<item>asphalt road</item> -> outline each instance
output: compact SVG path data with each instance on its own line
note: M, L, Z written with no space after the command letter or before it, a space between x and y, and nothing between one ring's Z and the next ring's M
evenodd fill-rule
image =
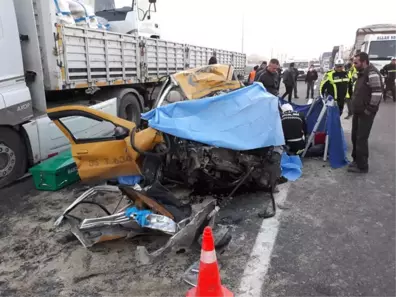
M264 220L258 215L268 204L268 195L260 193L239 197L223 208L217 221L230 227L233 235L230 251L221 261L222 282L238 296L395 296L395 117L396 111L394 102L383 102L375 121L370 141L370 172L364 176L347 173L345 168L333 170L322 160L309 159L304 162L303 176L298 181L286 184L277 196L278 212L276 218ZM173 254L148 267L137 266L132 257L136 242L132 240L122 240L98 246L90 250L85 249L75 240L63 240L60 236L66 231L53 228L53 222L64 207L74 200L73 190L68 189L55 193L35 191L32 182L29 178L10 187L0 190L1 203L0 208L0 296L184 296L189 287L181 279L184 272L193 262L199 259L199 248L180 254ZM300 81L298 87L300 100L292 100L300 105L305 103L305 84ZM350 121L343 120L343 126L350 147Z
M298 99L296 99L293 92L292 102L293 102L297 104L304 104L308 101L304 98L306 98L307 86L304 81L299 80L297 83L297 91ZM320 73L319 77L319 79L316 83L316 86L314 92L314 97L318 96L319 94L319 83L322 75ZM281 97L285 92L285 88L282 82L279 93ZM287 100L287 96L285 99Z
M383 103L375 120L370 139L370 172L365 175L349 173L344 169L331 170L324 161L312 160L304 161L304 177L291 184L285 206L287 210L283 211L278 235L271 258L270 268L262 288L262 296L395 296L395 179L395 124L396 112L395 103L389 101ZM342 121L349 149L351 148L350 135L351 121ZM297 103L304 103L301 99ZM302 93L300 98L305 98Z

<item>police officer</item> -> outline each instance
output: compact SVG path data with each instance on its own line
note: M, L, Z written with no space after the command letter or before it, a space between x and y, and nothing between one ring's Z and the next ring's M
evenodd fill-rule
M286 144L289 148L289 152L296 154L302 153L305 148L305 136L307 133L307 127L304 115L303 114L293 110L292 106L288 103L281 106L282 112L281 118L282 122L282 126L284 134Z
M387 92L390 91L392 92L393 101L396 102L396 90L395 86L396 80L396 57L392 57L391 62L391 63L384 66L380 71L383 76L385 76L385 82L386 88L385 86L383 97L383 98L385 102L387 96Z
M344 118L346 119L350 119L352 116L353 115L352 110L352 99L351 99L353 91L353 88L356 82L358 77L358 73L354 65L351 62L351 65L348 70L348 76L350 80L350 84L348 89L348 93L347 94L346 99L348 110L348 115ZM351 59L352 61L354 60L352 59Z
M348 92L350 89L351 81L347 73L344 69L344 61L341 59L337 59L335 65L334 70L331 70L326 73L323 78L320 85L320 94L323 96L327 95L331 95L336 101L338 105L340 111L340 115L342 114L345 102L345 100L348 96Z

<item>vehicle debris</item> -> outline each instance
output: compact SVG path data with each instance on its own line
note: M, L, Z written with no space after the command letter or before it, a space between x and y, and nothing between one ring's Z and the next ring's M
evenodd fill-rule
M131 195L125 187L107 186L97 186L88 190L78 197L64 212L54 224L58 227L65 218L70 225L72 232L86 248L90 247L100 242L123 238L130 238L141 235L152 234L153 231L158 231L166 235L171 236L166 244L162 248L150 253L144 246L138 246L136 251L137 259L143 264L148 264L164 253L174 248L181 249L186 249L190 247L199 236L198 232L205 226L214 223L214 214L218 211L215 199L206 199L202 203L193 205L189 211L190 215L181 215L180 209L173 205L175 211L169 212L164 209L170 206L164 203L164 201L170 201L157 196L145 197L144 200L138 200L137 196ZM107 215L95 218L81 218L77 215L71 214L78 206L85 204L91 204L99 207ZM101 195L106 196L113 193L114 201L121 199L126 201L118 212L111 214L108 207L101 204L90 199ZM154 214L153 211L146 209L155 209L159 212L167 213L167 215ZM134 194L143 197L144 191L135 191ZM138 209L136 205L142 208L145 206L146 210ZM190 208L189 204L185 207ZM149 193L149 188L146 193Z

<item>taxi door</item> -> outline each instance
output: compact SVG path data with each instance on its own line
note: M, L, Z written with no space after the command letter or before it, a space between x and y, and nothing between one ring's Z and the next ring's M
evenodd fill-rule
M132 130L136 127L134 123L88 107L82 106L64 106L47 110L48 116L70 141L72 154L77 166L80 178L84 181L103 180L120 176L141 174L135 160L137 156L130 146L130 135Z

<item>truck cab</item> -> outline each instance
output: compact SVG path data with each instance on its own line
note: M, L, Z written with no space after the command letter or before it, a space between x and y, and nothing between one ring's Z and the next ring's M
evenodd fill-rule
M93 7L94 7L96 16L101 17L108 21L109 31L126 34L136 33L138 36L142 36L148 38L160 38L160 29L157 10L156 7L156 0L134 0L128 1L130 6L125 6L126 1L118 0L89 0L85 2Z
M24 154L25 150L21 145L23 141L22 136L14 128L22 122L27 121L33 117L33 111L30 93L26 83L19 35L17 22L12 1L0 1L0 99L0 185L3 178L10 176L20 175L22 170L16 166L26 167L26 160L18 164L18 157ZM26 38L21 36L22 39Z
M367 35L365 38L363 43L361 47L361 51L368 53L371 63L379 69L383 68L387 64L389 64L392 57L396 56L396 31L395 34L381 34Z
M12 4L10 1L1 1L0 6L0 94L0 124L7 124L11 126L27 120L33 117L33 113L30 93L25 80L25 74L22 57L20 38L25 38L15 33L18 29L15 13L13 14L8 12Z

